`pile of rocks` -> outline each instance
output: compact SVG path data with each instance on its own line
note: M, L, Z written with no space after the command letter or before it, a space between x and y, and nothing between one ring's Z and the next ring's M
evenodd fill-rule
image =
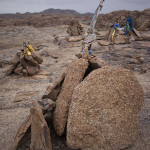
M124 31L115 30L115 34L113 38L113 41L112 39L112 35L114 31L114 28L112 27L109 34L108 41L111 42L113 43L111 44L120 44L131 43L131 42L140 40L141 37L138 31L134 28L134 30L129 32L128 35L124 35Z
M83 57L72 62L62 74L55 82L52 87L48 87L39 105L46 100L50 100L46 104L42 104L42 108L39 108L38 104L35 104L30 117L25 125L21 129L16 137L15 141L20 141L19 135L24 135L28 128L31 124L31 143L30 148L33 149L37 147L37 144L41 148L45 145L46 149L52 149L52 145L49 136L50 132L46 123L44 119L45 111L50 109L51 118L53 127L57 135L62 136L66 131L67 135L67 144L70 148L74 149L93 150L98 150L102 149L109 150L123 149L133 144L136 138L137 134L137 115L142 105L144 99L143 92L142 88L135 76L128 70L120 68L113 68L109 66L105 66L105 63L95 57L91 56L86 58ZM20 134L22 130L24 134ZM55 103L55 108L53 103ZM41 109L43 111L43 116Z
M68 25L67 33L71 36L75 36L82 35L83 31L83 27L80 25L79 21L76 20L72 20L69 26Z
M36 74L40 69L40 65L43 61L43 60L38 53L34 52L32 52L30 56L26 55L24 52L24 50L20 50L22 51L16 53L12 58L10 61L10 65L11 64L9 69L8 69L6 73L9 75L13 73L15 73L19 75L27 76L31 75L29 76Z
M108 29L110 30L102 31L98 32L97 40L98 38L99 40L100 45L107 46L113 44L127 44L132 43L132 42L141 40L143 38L141 34L140 34L134 27L132 31L128 32L128 33L126 36L124 33L124 29L123 31L115 29L115 32L114 30L114 26L113 26ZM114 33L114 37L113 35Z

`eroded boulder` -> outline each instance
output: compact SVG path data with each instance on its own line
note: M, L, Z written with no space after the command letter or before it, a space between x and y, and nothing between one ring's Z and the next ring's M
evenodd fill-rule
M144 99L143 92L142 88L135 76L129 71L125 69L120 69L108 67L104 67L93 71L79 84L75 88L72 96L72 100L69 109L69 113L67 125L67 143L70 148L76 149L80 148L86 150L103 150L101 149L110 150L123 149L131 145L135 141L137 134L137 114L140 109Z

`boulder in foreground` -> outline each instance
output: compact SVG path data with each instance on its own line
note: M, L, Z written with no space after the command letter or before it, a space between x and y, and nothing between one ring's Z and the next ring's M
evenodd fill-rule
M67 126L67 143L70 148L76 149L80 148L86 150L112 150L123 149L131 145L135 141L137 134L137 114L140 109L144 99L142 87L141 86L134 75L129 71L125 69L116 69L109 67L103 67L92 72L76 87L73 93L72 100L70 105Z

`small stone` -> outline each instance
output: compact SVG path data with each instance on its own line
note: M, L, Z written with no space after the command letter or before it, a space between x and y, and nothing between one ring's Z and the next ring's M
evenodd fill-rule
M22 68L21 64L17 64L19 65L15 68L14 73L18 74L19 75L23 75L22 70L23 70L23 66Z
M50 111L52 111L55 106L55 102L50 99L41 99L43 100L38 100L38 102L40 106L44 113L45 115L45 112Z
M6 72L6 74L9 75L13 72L16 67L16 65L12 64L12 66L11 64L9 68Z
M28 76L28 73L26 69L23 69L22 72L24 76Z
M20 61L19 56L21 52L17 52L12 58L10 61L10 65L11 64L17 65L19 62Z

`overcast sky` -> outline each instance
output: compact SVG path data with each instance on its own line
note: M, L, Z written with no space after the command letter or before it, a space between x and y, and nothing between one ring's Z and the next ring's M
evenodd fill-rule
M90 12L94 12L96 8L100 1L101 0L0 0L0 13L11 13L22 12L20 13L29 12L37 12L42 11L49 8L71 9L75 10L81 13ZM105 0L104 6L102 12L103 13L107 13L116 10L143 10L147 8L150 8L150 0Z

